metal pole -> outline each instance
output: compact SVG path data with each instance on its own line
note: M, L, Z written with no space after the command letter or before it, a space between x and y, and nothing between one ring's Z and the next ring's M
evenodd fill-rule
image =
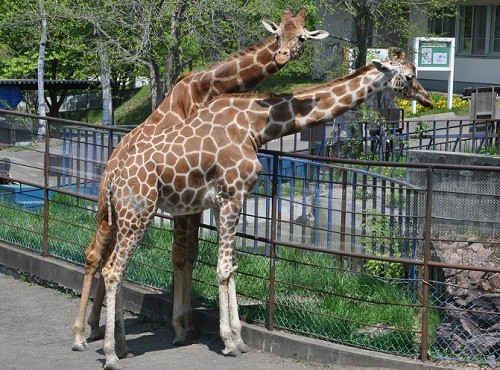
M275 285L276 269L275 265L276 253L277 221L277 196L278 174L278 155L274 153L273 158L272 189L271 219L270 255L269 256L270 261L269 280L269 301L268 324L268 330L274 330L274 319L276 302L275 291Z
M423 276L422 299L422 331L421 354L421 361L427 361L428 343L428 317L429 295L429 275L430 277L429 268L430 268L429 264L431 252L431 239L432 217L432 204L433 182L433 168L428 166L427 173L426 209L425 224L425 241L423 261Z
M46 124L45 140L44 163L44 197L43 220L43 232L42 237L43 249L42 256L47 258L48 252L48 242L49 234L48 236L49 220L49 161L50 139L50 131L51 121L47 119Z

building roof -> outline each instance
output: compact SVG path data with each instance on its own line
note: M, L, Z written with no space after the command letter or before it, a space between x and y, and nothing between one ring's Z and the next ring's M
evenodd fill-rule
M79 80L57 80L48 79L44 80L44 90L55 90L78 89L97 88L101 85L99 81ZM37 79L0 79L0 87L18 87L23 90L37 90L38 86L38 82Z

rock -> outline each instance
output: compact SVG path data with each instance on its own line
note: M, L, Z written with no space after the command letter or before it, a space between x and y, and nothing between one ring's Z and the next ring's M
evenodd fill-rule
M444 309L446 320L437 328L435 342L444 350L450 350L465 356L476 357L480 356L491 365L500 366L500 273L489 273L480 271L449 269L443 268L444 298L447 303ZM462 264L470 266L491 267L500 265L500 261L492 260L493 248L476 242L433 243L436 260L449 264Z

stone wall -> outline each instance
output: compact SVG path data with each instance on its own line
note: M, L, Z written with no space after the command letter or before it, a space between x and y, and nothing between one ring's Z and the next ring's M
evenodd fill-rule
M463 236L492 239L500 239L500 172L489 171L451 170L435 169L432 199L433 236ZM440 152L421 150L408 150L408 161L416 163L430 163L463 165L500 166L500 156L491 156L467 153ZM422 169L410 169L408 173L407 182L425 189L427 187L427 171Z

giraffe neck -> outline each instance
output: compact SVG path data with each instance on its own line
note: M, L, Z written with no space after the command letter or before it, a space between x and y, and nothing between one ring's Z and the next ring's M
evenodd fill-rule
M299 132L304 129L313 127L339 116L363 103L369 95L387 88L390 76L379 71L371 64L357 70L352 74L343 78L334 80L324 85L286 95L272 97L264 99L256 99L253 104L262 114L252 122L254 132L257 134L256 141L262 145L274 139ZM267 106L266 110L262 111L262 106Z
M150 118L156 124L168 114L175 114L181 119L185 119L201 106L205 105L215 97L224 93L248 91L257 85L266 78L280 70L285 65L278 65L274 60L274 55L278 48L275 36L270 36L257 44L233 54L229 59L215 65L204 71L190 74L179 80Z

